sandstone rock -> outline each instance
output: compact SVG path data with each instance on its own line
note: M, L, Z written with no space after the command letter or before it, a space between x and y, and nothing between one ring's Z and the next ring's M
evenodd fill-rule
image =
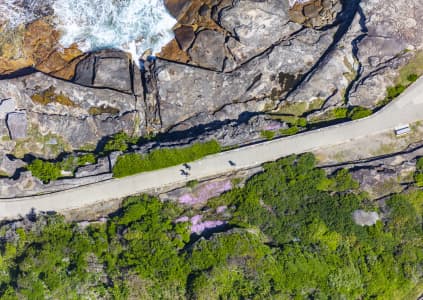
M56 79L41 73L35 73L30 75L12 79L0 80L0 99L12 99L16 104L17 109L23 109L43 114L51 114L83 118L88 116L104 114L121 115L125 113L136 109L135 97L128 94L110 90L91 88L77 85L61 80Z
M373 106L385 98L386 94L386 88L391 85L394 85L400 68L407 63L412 53L405 53L410 49L423 49L423 39L420 28L423 26L423 8L418 0L405 3L400 1L379 2L381 1L366 1L360 3L362 14L361 22L363 25L362 32L363 36L357 44L357 49L356 60L361 64L361 70L359 78L353 85L349 96L351 104L367 106Z
M5 100L0 100L0 119L6 119L7 114L16 110L16 101L13 99L3 99Z
M56 138L61 137L61 142L73 149L77 149L88 144L96 145L101 138L124 130L130 135L134 134L141 135L145 133L145 115L143 106L136 103L136 97L128 94L106 89L91 88L77 85L50 77L41 73L35 73L27 76L0 81L0 99L12 99L15 103L17 111L23 110L27 111L28 125L21 122L22 126L31 126L32 134L28 138L34 139L34 143L43 136L52 135ZM16 137L16 117L12 115L8 123L12 130L14 139ZM45 155L45 151L37 150L33 147L34 154ZM21 126L20 137L24 137ZM140 89L143 85L139 81Z
M176 29L175 30L175 38L178 43L180 47L183 51L187 51L188 49L192 44L195 38L195 33L192 26L182 26Z
M31 172L27 171L28 172L22 172L17 180L6 178L0 178L0 198L13 198L19 196L24 196L30 194L35 194L42 189L43 183L38 179L32 176Z
M337 15L341 12L342 8L342 1L336 0L312 0L308 1L295 1L290 9L289 14L291 20L296 23L317 28L332 24L336 19Z
M102 157L98 159L97 163L85 166L79 167L75 173L75 177L78 178L92 176L106 173L110 173L111 171L110 165L108 157Z
M232 37L228 41L227 45L238 64L240 64L266 50L278 42L299 30L301 26L295 23L289 22L288 11L288 2L278 0L262 1L250 1L236 1L232 7L223 10L218 16L220 24L228 31L231 32Z
M79 63L76 68L74 81L79 84L91 87L101 87L109 88L129 93L132 92L131 73L132 64L128 55L123 52L110 50L104 50L106 51L95 52L90 55Z
M162 125L164 130L202 112L211 114L229 104L274 97L276 99L294 87L297 80L314 65L332 41L333 29L325 32L321 32L310 29L306 29L294 40L289 43L277 45L269 52L250 61L235 71L225 74L207 70L193 68L189 66L168 62L158 59L155 64L153 77L157 80L157 97L160 104L160 113Z
M223 63L226 57L224 44L225 36L221 33L209 30L205 30L198 33L196 38L192 47L189 51L189 54L193 63L206 68L221 71L223 70Z
M14 175L17 169L25 167L27 165L22 160L16 159L12 159L7 155L2 154L4 155L0 156L0 170L6 174L11 177L12 176Z
M8 114L6 120L10 138L14 140L19 139L25 138L27 135L27 114L24 112L13 112Z
M353 216L354 221L357 225L366 226L371 226L375 224L380 218L377 212L369 212L362 210L357 210L353 212Z
M187 0L165 0L164 3L169 11L173 16L177 18L180 16L184 9L191 1Z
M11 29L6 27L0 28L0 65L0 74L9 74L18 71L23 68L34 67L45 73L53 73L57 76L61 76L68 80L73 74L74 60L81 56L82 52L74 45L66 49L61 49L59 42L59 34L48 22L43 19L38 19L26 25L22 25L16 28Z
M112 117L105 115L95 116L82 118L69 116L65 117L58 115L50 115L35 113L28 113L31 122L38 125L38 130L41 135L53 134L61 137L75 149L79 149L88 144L96 145L101 138L107 136L123 131L130 135L133 133L136 122L136 118L140 118L138 112L130 112L125 114L120 117Z

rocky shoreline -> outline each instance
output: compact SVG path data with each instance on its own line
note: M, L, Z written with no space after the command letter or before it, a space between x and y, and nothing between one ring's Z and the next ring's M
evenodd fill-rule
M423 39L420 28L423 24L423 7L415 0L406 3L395 1L319 0L291 3L287 0L252 1L203 0L195 1L169 0L164 2L178 22L174 29L175 37L156 57L141 57L141 71L126 53L111 49L84 54L74 46L63 50L59 44L59 35L46 16L11 30L0 24L0 123L0 170L2 175L16 177L0 179L5 187L0 193L1 198L21 195L19 189L47 191L109 178L110 162L85 167L81 176L46 185L21 170L29 160L25 156L54 159L65 153L96 148L101 141L118 132L124 132L131 136L160 135L163 139L132 147L131 151L143 153L155 147L170 147L215 139L225 146L241 145L263 139L263 132L270 131L276 133L289 128L303 130L317 123L346 118L349 111L356 106L375 110L389 99L389 88L409 84L408 76L423 74Z

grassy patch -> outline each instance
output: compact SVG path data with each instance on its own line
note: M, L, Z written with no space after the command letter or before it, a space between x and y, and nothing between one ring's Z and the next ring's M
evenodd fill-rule
M399 75L395 82L396 84L387 88L386 95L385 99L382 100L376 105L380 107L387 104L401 94L409 85L417 80L423 73L423 51L419 51L409 62L408 64L402 67L399 71Z
M188 147L169 149L167 148L154 150L147 154L143 155L132 153L120 156L117 161L113 169L113 173L114 177L123 177L146 171L150 171L176 165L193 161L208 155L220 152L221 148L218 142L213 140L205 143L196 143Z
M399 72L399 76L397 79L396 84L398 84L407 85L416 80L417 80L417 78L423 74L423 51L418 51L414 57L408 62L408 64L401 68Z
M311 123L317 123L327 121L337 120L342 119L346 119L348 115L348 109L344 107L337 107L335 108L327 111L321 115L317 116L311 118Z
M287 102L280 106L277 112L279 114L283 114L295 116L299 117L310 111L316 110L321 108L325 101L325 100L321 98L317 98L309 102Z

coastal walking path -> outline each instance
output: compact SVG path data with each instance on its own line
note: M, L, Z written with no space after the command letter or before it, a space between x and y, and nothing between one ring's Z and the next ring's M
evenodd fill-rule
M376 113L366 118L315 130L291 136L264 142L212 155L191 163L190 176L182 176L180 170L184 168L180 165L154 171L142 173L124 178L110 180L51 194L20 198L0 200L0 219L11 219L25 215L33 209L37 211L61 211L79 208L101 202L117 199L167 186L177 185L191 180L206 178L242 169L250 168L292 154L297 154L311 151L317 148L339 144L355 139L373 135L380 132L391 130L400 125L412 123L423 119L423 76L409 87L398 98ZM236 164L230 164L229 160Z

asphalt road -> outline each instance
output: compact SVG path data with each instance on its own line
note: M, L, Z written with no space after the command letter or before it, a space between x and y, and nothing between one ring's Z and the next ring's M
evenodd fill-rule
M402 95L377 113L367 118L349 122L284 138L265 142L213 155L191 163L190 177L180 175L182 165L136 175L120 179L115 179L48 195L44 195L25 198L19 198L7 200L0 200L0 219L11 219L28 213L33 209L37 211L60 211L79 208L101 202L125 197L131 195L148 191L153 189L226 173L230 171L253 167L294 153L304 153L323 146L340 144L353 139L372 135L383 131L392 130L399 125L412 123L423 119L423 76L405 91ZM229 164L230 160L236 163L235 167Z

